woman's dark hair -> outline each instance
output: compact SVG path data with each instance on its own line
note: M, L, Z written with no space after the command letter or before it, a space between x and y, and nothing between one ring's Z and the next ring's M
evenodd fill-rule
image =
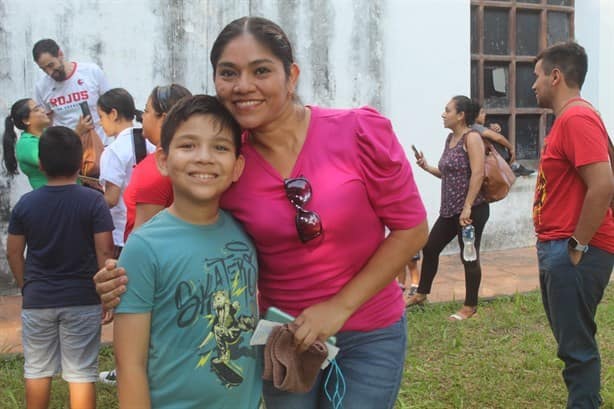
M54 57L58 57L59 53L59 46L54 40L50 39L43 39L36 42L33 48L32 52L34 61L37 62L43 53L48 53Z
M463 112L465 115L465 121L468 126L473 125L479 113L481 107L480 104L463 95L458 95L451 98L455 103L457 113Z
M53 126L46 129L40 137L39 146L39 159L41 167L46 175L50 177L69 177L75 175L81 167L83 151L82 144L80 138L72 129L62 126Z
M18 174L18 166L15 154L15 147L17 136L14 130L14 126L23 131L27 130L27 126L24 122L30 115L29 98L25 98L19 100L13 104L10 111L10 115L5 118L5 128L3 136L3 158L5 167L8 175L14 175Z
M117 112L119 117L128 120L133 120L137 112L136 111L134 100L128 91L122 88L115 88L106 92L99 97L97 104L100 109L108 115L114 108Z
M212 96L206 95L195 95L183 98L176 103L168 113L163 123L161 131L161 146L164 152L168 153L170 144L178 128L191 117L197 115L210 115L219 126L220 130L225 129L229 129L232 134L235 147L235 153L237 157L240 153L242 131L240 125L218 99Z
M173 84L162 86L156 86L152 91L150 95L151 100L151 104L157 116L167 113L181 98L192 95L188 89L181 85L173 83Z
M210 58L213 70L213 74L215 77L217 64L225 48L230 41L239 36L245 34L250 34L262 45L269 49L273 55L280 59L284 67L286 75L289 76L290 72L290 68L294 61L293 53L291 44L285 32L275 23L267 19L259 17L243 17L233 21L224 27L216 39L211 49Z

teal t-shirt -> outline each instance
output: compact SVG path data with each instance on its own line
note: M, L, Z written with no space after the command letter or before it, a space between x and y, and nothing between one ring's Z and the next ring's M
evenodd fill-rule
M16 157L20 169L28 178L33 190L47 184L47 179L45 175L41 170L39 166L39 138L27 132L23 132L16 144L15 149Z
M151 329L147 372L153 408L199 408L258 409L262 387L262 364L260 354L249 343L258 319L257 298L257 258L254 246L239 224L227 213L222 210L216 224L203 226L191 224L174 217L166 209L131 234L122 252L118 264L126 269L130 281L117 309L116 314L151 312Z

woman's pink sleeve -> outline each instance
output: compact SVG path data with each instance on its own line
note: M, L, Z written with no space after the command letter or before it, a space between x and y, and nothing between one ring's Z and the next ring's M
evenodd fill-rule
M357 145L359 164L369 199L376 213L391 230L407 229L420 224L426 217L426 211L414 180L411 167L406 155L393 130L391 122L372 108L364 107L356 110Z

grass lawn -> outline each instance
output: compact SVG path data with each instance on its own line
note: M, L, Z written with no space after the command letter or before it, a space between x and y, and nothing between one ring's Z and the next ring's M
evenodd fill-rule
M458 303L446 303L426 306L423 310L412 310L408 316L410 338L404 379L396 408L461 409L535 409L564 408L566 392L560 373L563 364L555 357L554 340L547 324L538 292L482 302L477 317L462 323L448 323L445 318L458 308ZM609 285L597 315L599 330L598 337L602 354L602 395L605 401L602 409L614 409L614 288ZM22 357L18 356L0 358L0 409L24 408ZM53 381L51 409L68 408L67 386L60 378ZM98 408L117 408L115 388L98 384ZM100 370L110 369L113 365L112 350L106 346L101 353Z
M448 303L426 306L424 310L411 311L408 317L410 339L406 362L404 379L396 408L429 409L511 409L537 409L564 408L566 403L566 391L561 375L563 364L556 356L555 342L547 322L539 293L535 293L500 298L481 303L477 318L463 322L449 323L444 319L458 308L459 304ZM602 358L602 396L604 400L603 409L614 409L614 287L610 285L597 313L598 337Z

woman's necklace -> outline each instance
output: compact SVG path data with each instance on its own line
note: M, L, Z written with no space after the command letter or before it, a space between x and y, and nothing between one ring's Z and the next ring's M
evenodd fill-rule
M472 129L468 128L470 127L465 127L462 131L458 132L454 132L453 135L450 145L452 147L456 146L461 138Z

